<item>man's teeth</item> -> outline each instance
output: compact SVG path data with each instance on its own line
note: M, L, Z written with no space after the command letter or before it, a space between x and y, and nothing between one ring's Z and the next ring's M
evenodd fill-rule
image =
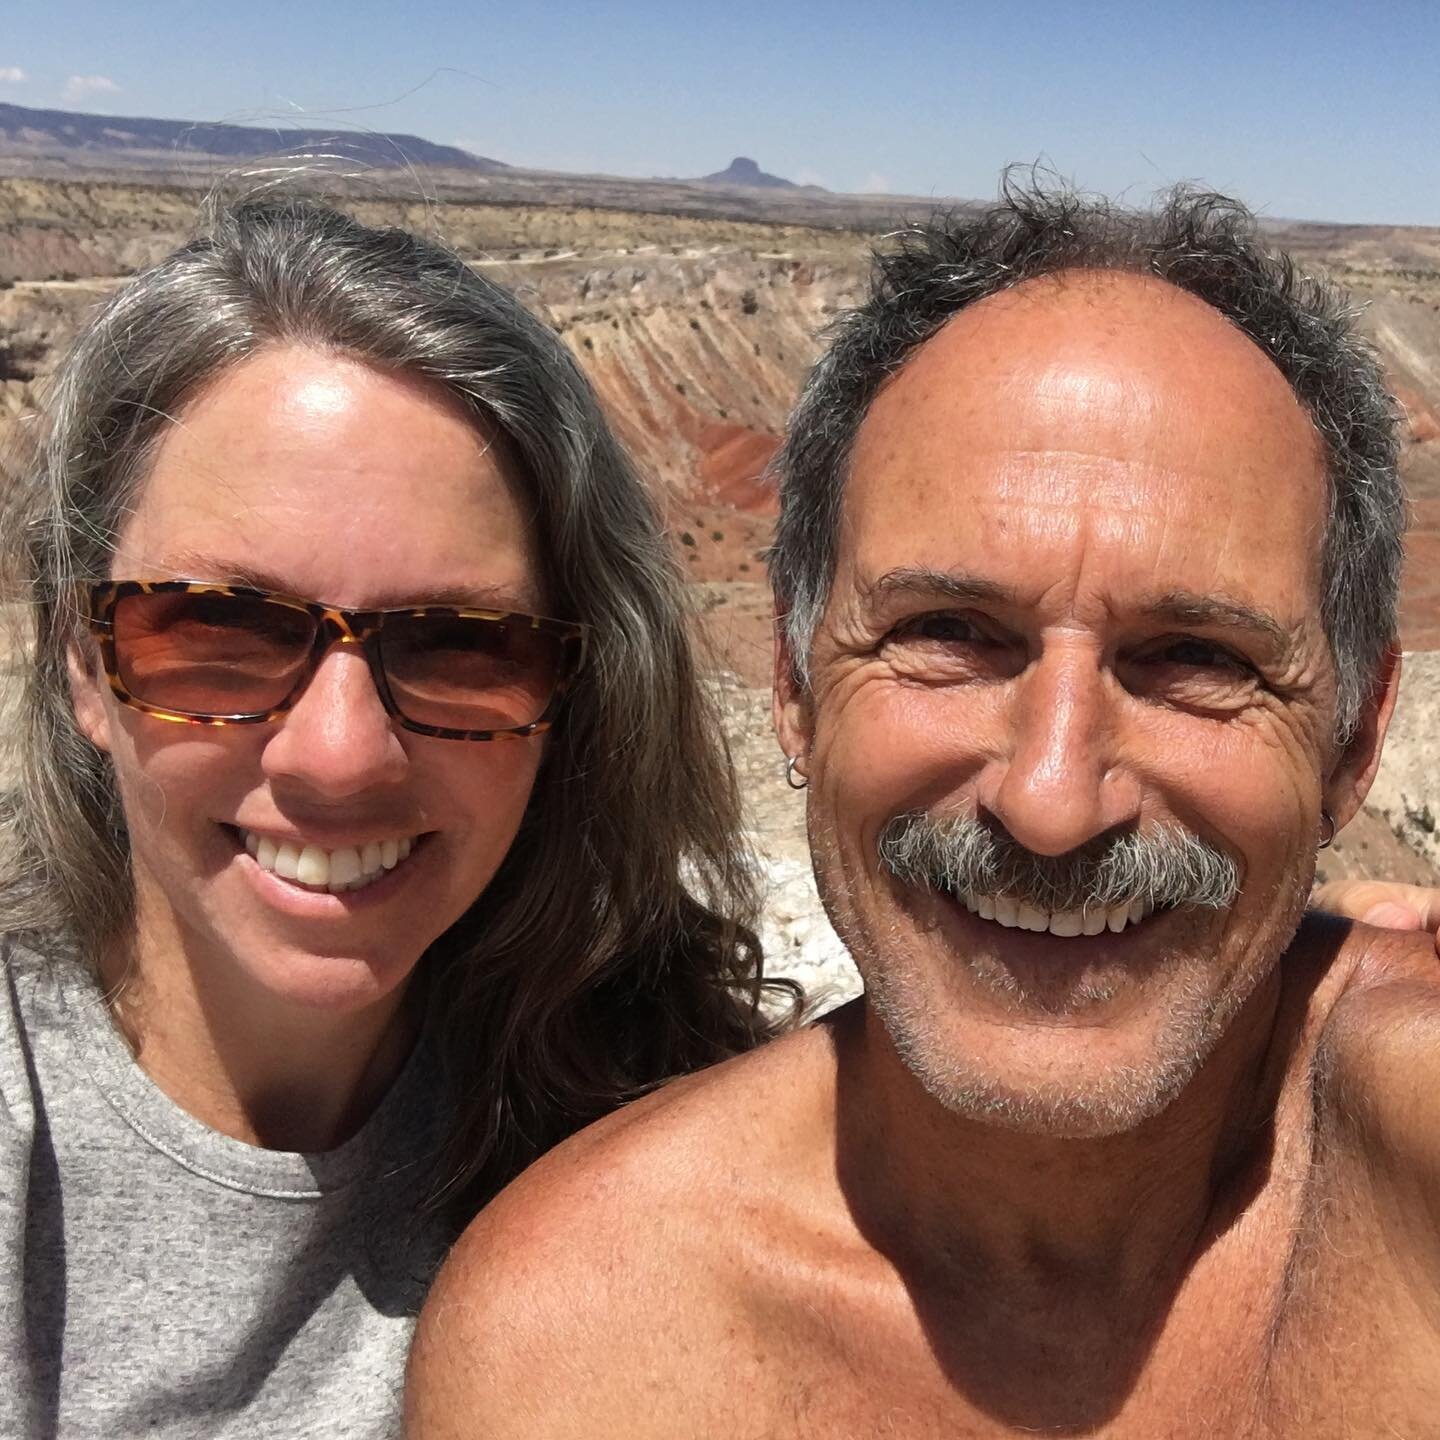
M978 895L966 892L959 897L968 910L987 920L992 920L1005 927L1064 937L1099 935L1107 929L1113 933L1121 933L1129 924L1137 924L1153 912L1155 906L1140 899L1112 907L1082 910L1045 911L1003 895Z
M299 845L287 841L281 842L243 830L245 848L260 868L303 886L337 893L364 888L406 858L411 852L415 841L411 837L370 842L362 847L344 847L331 851L313 844Z

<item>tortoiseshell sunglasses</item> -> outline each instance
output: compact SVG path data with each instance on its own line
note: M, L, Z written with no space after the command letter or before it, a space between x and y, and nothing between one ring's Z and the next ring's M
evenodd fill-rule
M165 720L212 725L259 723L280 717L293 707L331 644L356 644L365 655L380 699L388 713L404 728L423 735L473 741L536 734L552 725L562 695L584 660L585 626L519 613L440 606L353 611L236 585L181 580L100 582L89 589L88 623L97 640L110 687L122 703Z

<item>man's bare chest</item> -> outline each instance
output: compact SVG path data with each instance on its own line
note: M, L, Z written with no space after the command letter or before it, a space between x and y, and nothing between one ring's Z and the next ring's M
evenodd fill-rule
M792 1308L789 1322L749 1336L707 1412L743 1422L731 1433L823 1440L860 1435L926 1437L1006 1437L1053 1433L1121 1440L1317 1440L1345 1437L1440 1437L1440 1330L1367 1248L1333 1244L1340 1232L1362 1232L1368 1223L1360 1207L1340 1226L1332 1213L1324 1224L1288 1206L1219 1240L1189 1271L1158 1313L1034 1315L1024 1325L978 1292L965 1313L943 1313L908 1294L883 1307L851 1307L819 1294ZM1403 1335L1396 1337L1396 1315L1405 1316Z
M1323 1154L1311 1177L1269 1349L1265 1383L1267 1437L1302 1437L1306 1440L1427 1440L1440 1434L1440 1266L1433 1223L1428 1236L1415 1233L1416 1208L1355 1156L1336 1153Z

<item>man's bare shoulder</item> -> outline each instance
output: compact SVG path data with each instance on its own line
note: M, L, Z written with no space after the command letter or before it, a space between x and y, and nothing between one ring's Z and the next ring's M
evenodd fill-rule
M645 1436L653 1419L657 1433L673 1434L661 1400L676 1371L732 1325L742 1271L807 1191L798 1174L833 1147L834 1063L829 1028L822 1024L673 1084L583 1131L533 1165L472 1222L445 1265L422 1315L411 1360L406 1433L429 1440L507 1440L511 1436Z
M1270 1364L1270 1386L1288 1421L1283 1432L1313 1435L1431 1434L1440 1376L1440 1228L1440 1149L1434 1115L1440 1084L1440 968L1432 936L1333 922L1328 929L1333 991L1323 1002L1308 1082L1314 1128L1302 1207Z
M1424 1051L1427 1028L1440 1025L1440 962L1431 936L1424 932L1380 929L1357 922L1337 922L1344 927L1338 945L1336 968L1344 977L1326 1021L1322 1043L1324 1065L1341 1069L1358 1080L1388 1045L1420 1040Z
M1353 922L1345 929L1336 958L1344 980L1325 1019L1316 1054L1315 1091L1320 1120L1335 1139L1363 1146L1372 1160L1383 1153L1401 1165L1409 1175L1440 1182L1440 1140L1435 1123L1435 1096L1440 1093L1440 965L1432 937L1425 933L1384 930Z

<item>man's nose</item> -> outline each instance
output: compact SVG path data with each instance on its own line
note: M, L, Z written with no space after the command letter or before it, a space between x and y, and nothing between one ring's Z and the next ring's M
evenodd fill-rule
M408 766L408 754L377 691L366 655L356 643L336 642L326 651L292 709L277 722L275 732L265 747L263 765L270 778L289 780L327 798L343 798L400 780Z
M1014 682L1001 755L981 777L978 800L1016 841L1037 854L1062 855L1112 829L1138 819L1142 787L1124 761L1111 686L1094 652L1078 647L1044 653Z

